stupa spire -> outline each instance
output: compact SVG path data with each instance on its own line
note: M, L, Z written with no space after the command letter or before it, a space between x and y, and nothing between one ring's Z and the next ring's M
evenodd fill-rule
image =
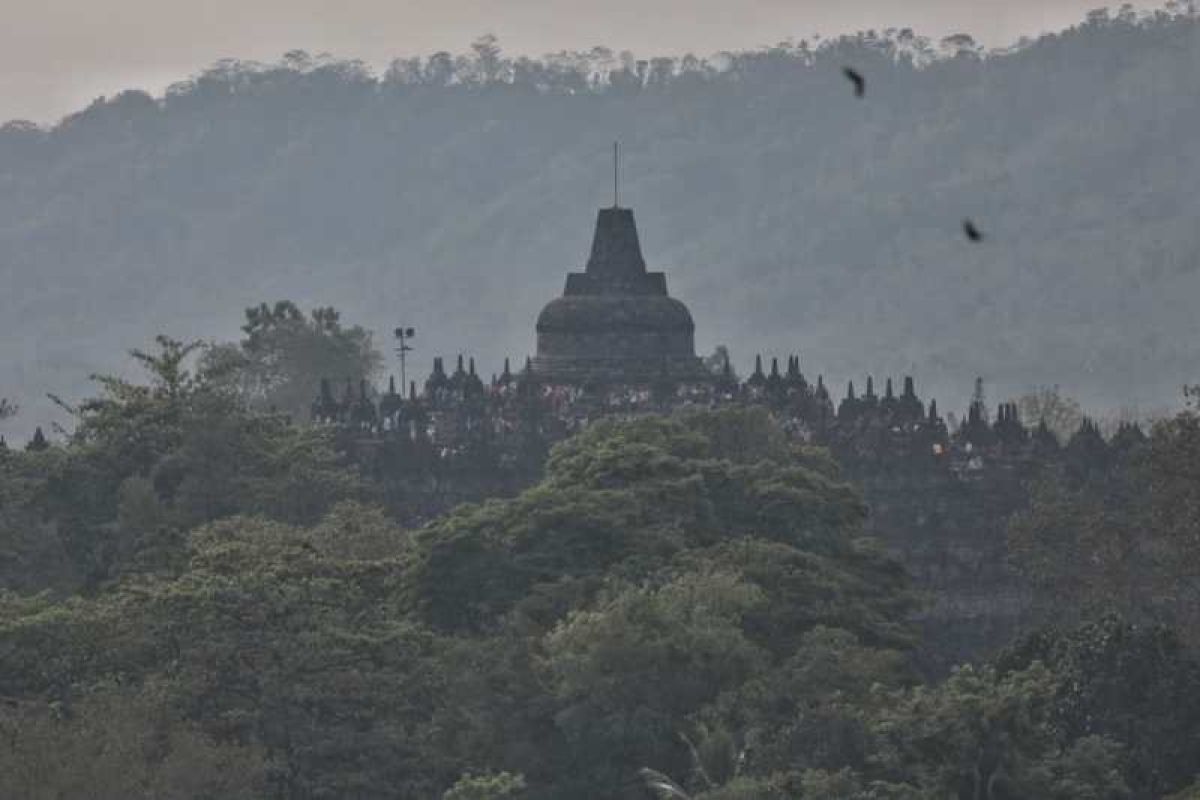
M585 271L588 275L598 279L610 278L635 278L646 275L646 265L641 249L637 226L631 209L614 207L599 210L596 224L591 252Z
M613 177L614 197L613 208L617 210L620 206L619 201L619 142L614 140L613 147Z

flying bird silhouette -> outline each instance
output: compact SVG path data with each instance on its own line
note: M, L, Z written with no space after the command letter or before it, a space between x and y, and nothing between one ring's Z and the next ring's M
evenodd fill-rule
M969 240L976 243L981 242L984 238L983 234L971 219L968 218L963 220L962 227L964 233Z
M855 96L859 98L863 98L865 94L866 82L864 76L852 67L847 66L843 68L843 73L854 85Z

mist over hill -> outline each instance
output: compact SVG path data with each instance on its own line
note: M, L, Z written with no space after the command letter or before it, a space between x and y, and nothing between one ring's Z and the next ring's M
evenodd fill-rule
M624 154L622 201L636 210L647 260L692 309L701 353L726 343L744 371L755 354L799 353L810 378L822 372L840 393L846 379L912 372L921 390L953 410L981 374L996 398L1052 383L1096 408L1168 405L1200 371L1194 332L1200 284L1200 157L1190 135L1200 121L1200 26L1195 16L1165 11L1149 16L1095 14L1072 30L988 54L963 37L935 44L904 30L715 57L639 61L604 50L511 61L486 38L465 55L399 60L381 77L357 63L291 53L274 66L225 61L155 98L137 91L98 101L49 130L16 121L0 128L0 297L0 393L24 406L9 431L22 431L50 418L45 392L78 398L89 373L119 368L125 352L163 331L179 336L234 339L244 306L287 297L305 306L330 305L383 335L399 322L418 328L416 370L422 376L434 354L473 353L486 373L533 350L533 318L585 259L596 207L611 203L609 148L619 138ZM850 63L868 76L868 97L857 101L839 70ZM965 216L977 219L988 239L974 246L958 230Z

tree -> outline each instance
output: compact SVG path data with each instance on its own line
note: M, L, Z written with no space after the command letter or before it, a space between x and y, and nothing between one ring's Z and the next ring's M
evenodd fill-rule
M737 376L733 369L731 358L728 348L724 345L719 345L714 348L712 353L704 358L704 364L706 369L711 373L715 375L719 375L723 374L728 366L731 376L736 380Z
M475 58L474 66L480 83L485 86L496 83L505 77L504 72L506 65L502 57L502 52L496 36L491 34L486 34L475 40L470 46Z
M903 571L878 550L856 539L864 508L825 456L791 446L760 409L598 424L554 449L542 482L516 498L460 508L416 533L403 580L415 612L434 629L454 637L491 638L489 646L462 653L466 664L503 664L488 671L503 691L464 680L454 692L471 703L451 718L468 729L445 748L462 747L477 766L521 771L532 781L549 781L562 796L618 797L642 765L686 776L700 762L714 782L730 783L739 776L730 767L756 730L755 749L772 752L763 769L797 754L769 744L791 730L794 712L817 698L802 687L832 661L842 669L847 696L829 702L828 725L805 727L804 733L849 728L846 697L864 697L871 681L902 682L904 651L912 641L907 619L914 605ZM847 752L830 743L825 754L802 751L804 757L834 762ZM523 743L487 731L507 730L516 714Z
M0 796L38 800L66 797L141 798L148 800L204 800L215 797L248 800L261 797L267 783L268 765L261 747L219 741L181 720L164 702L160 685L151 685L138 690L109 686L97 690L78 703L23 702L0 705Z
M1144 541L1145 528L1136 523L1134 510L1113 501L1128 494L1109 492L1098 486L1074 482L1060 471L1045 472L1031 484L1028 505L1008 520L1008 548L1011 561L1034 591L1038 614L1058 622L1071 622L1107 612L1134 614L1150 612L1147 601L1154 576Z
M1017 401L1019 416L1025 424L1035 426L1044 421L1047 427L1056 437L1060 443L1066 443L1079 428L1084 418L1082 407L1076 400L1063 395L1057 386L1050 387L1042 386L1020 397Z
M257 518L235 518L204 527L188 535L188 568L177 575L126 581L90 601L51 602L48 598L0 598L0 648L8 654L0 695L26 702L66 702L108 683L157 688L167 707L214 741L249 742L269 759L269 797L358 796L432 797L459 772L441 756L421 749L427 722L445 698L439 690L438 641L399 611L395 557L407 547L404 537L372 510L346 506L311 531ZM347 532L374 552L374 560L360 560L361 549L337 543Z
M383 360L373 346L370 333L358 326L342 327L339 313L333 308L316 308L306 317L294 303L281 301L272 306L264 304L246 310L245 337L238 345L226 345L212 349L205 358L205 368L235 390L246 405L257 410L275 410L290 415L296 420L307 420L313 400L317 397L322 379L350 383L357 389L359 381L372 378Z
M446 87L451 85L457 76L454 57L446 51L440 51L429 56L426 62L423 75L425 84L434 87Z
M873 727L881 742L878 757L890 784L908 785L925 796L983 800L1017 797L1077 798L1088 797L1118 799L1130 796L1118 766L1118 749L1105 740L1080 741L1063 750L1047 713L1055 688L1052 674L1038 663L1026 670L1002 675L989 668L960 667L938 687L918 687L897 698L898 702L874 718Z
M1155 424L1151 432L1149 447L1138 476L1138 487L1148 502L1144 504L1142 518L1146 529L1153 534L1153 543L1157 556L1155 563L1158 582L1156 588L1177 612L1176 621L1181 630L1194 630L1200 618L1200 593L1197 589L1195 577L1200 574L1200 413L1189 410Z
M147 384L111 376L96 376L101 392L72 409L76 425L60 458L54 458L39 492L40 512L52 521L75 568L96 583L128 569L168 569L180 565L185 531L199 524L240 513L259 513L287 521L315 522L338 501L362 494L362 484L334 450L327 431L291 426L282 416L251 412L204 358L197 359L203 346L159 336L157 350L131 353L150 376Z
M1048 719L1066 740L1083 740L1089 737L1104 737L1122 746L1124 778L1140 798L1161 797L1184 786L1193 777L1200 745L1200 666L1173 630L1157 625L1140 625L1112 615L1072 628L1048 628L1028 635L1012 644L998 659L998 668L1005 672L1026 669L1039 662L1049 670L1053 688Z
M595 785L618 785L626 781L632 764L657 764L674 771L688 762L678 728L688 714L712 702L723 688L737 686L762 670L764 653L743 633L744 616L766 600L760 589L732 574L691 574L680 576L659 588L627 588L597 602L594 607L573 613L546 637L546 665L561 705L558 723L572 750L589 763L588 780Z
M407 572L415 600L428 623L445 631L487 630L509 612L552 626L563 613L558 603L594 583L605 571L625 564L645 576L683 551L747 537L776 542L836 560L843 556L854 560L856 570L878 568L882 576L893 562L854 543L866 510L854 489L831 473L829 458L804 450L793 450L765 411L758 409L699 415L685 420L649 418L623 423L604 421L554 448L541 484L514 499L461 507L417 533L418 551ZM878 600L891 603L902 578L898 571L879 588Z
M83 785L112 796L410 797L631 799L644 796L639 769L661 770L682 793L703 800L809 797L1100 800L1150 799L1184 787L1196 765L1198 670L1177 639L1161 631L1115 624L1029 639L991 666L963 667L941 682L922 682L913 664L915 596L900 565L861 536L864 504L824 454L792 446L761 408L597 424L554 449L541 482L514 497L462 507L414 532L403 531L377 507L346 501L287 520L290 508L346 469L303 450L322 441L314 433L248 411L179 356L187 347L167 342L142 360L152 371L147 384L107 382L102 396L81 405L76 433L59 449L0 460L0 523L12 498L41 497L45 475L87 477L80 495L48 495L51 525L99 519L89 532L135 540L131 556L81 595L0 593L0 793L27 796L30 785L71 796ZM228 496L233 510L214 518L182 514ZM285 477L275 467L294 460L308 479ZM212 496L187 485L220 485Z
M940 49L945 56L956 58L979 58L982 54L983 48L970 35L963 33L956 33L943 38L940 43Z
M475 776L468 773L443 795L443 800L500 800L520 797L527 787L522 776L503 773Z
M745 770L762 777L808 770L820 771L865 770L873 749L867 719L879 708L882 689L901 689L918 682L909 659L903 650L864 643L858 636L838 628L818 626L806 631L785 658L747 683L726 694L704 718L710 729L742 732L750 753L744 757ZM772 603L782 612L787 602L781 596Z
M0 451L0 586L12 591L37 592L49 589L65 594L79 589L85 578L78 563L71 556L61 527L53 517L48 518L44 502L48 479L57 473L66 457L63 448L52 448L39 453Z
M1169 622L1190 635L1200 617L1200 596L1193 578L1200 573L1196 532L1200 523L1200 416L1189 410L1155 423L1148 442L1106 453L1104 469L1089 469L1088 463L1043 471L1033 479L1028 506L1008 522L1008 545L1014 565L1033 585L1045 619L1064 622L1115 611L1136 619Z

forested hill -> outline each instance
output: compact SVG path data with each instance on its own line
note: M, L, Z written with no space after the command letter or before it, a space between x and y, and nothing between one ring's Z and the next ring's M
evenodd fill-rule
M0 394L24 402L20 424L41 422L37 398L49 391L76 398L88 373L115 367L123 349L143 344L157 332L231 338L245 305L278 298L339 307L349 319L386 332L398 322L418 327L422 371L435 353L474 352L485 370L532 350L534 315L585 257L596 207L610 202L608 147L619 138L626 154L622 200L636 208L648 259L694 311L700 350L727 343L744 368L754 351L801 351L805 369L839 383L868 371L917 374L921 387L956 402L982 374L1001 395L1052 382L1093 404L1165 404L1200 373L1195 298L1200 295L1200 154L1192 136L1200 121L1200 28L1195 17L1164 12L1148 17L1095 14L1076 28L998 53L981 53L965 38L934 44L904 31L712 57L638 62L603 50L512 61L485 39L466 55L398 61L382 76L357 64L293 53L274 66L224 62L154 98L136 91L99 101L49 130L14 121L0 130L0 311L7 331L0 344ZM867 75L867 98L857 101L839 70L850 63ZM962 217L977 218L988 239L973 246L958 231Z

